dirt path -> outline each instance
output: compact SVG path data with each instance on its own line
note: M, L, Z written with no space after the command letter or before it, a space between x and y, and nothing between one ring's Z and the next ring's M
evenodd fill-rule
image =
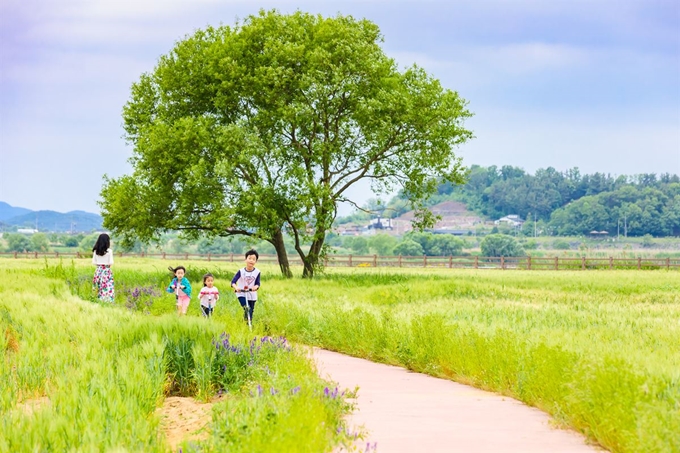
M561 453L604 452L598 448L587 444L584 438L577 433L552 427L549 416L543 412L512 399L446 380L411 372L403 368L380 364L320 349L314 349L313 354L321 376L338 383L341 390L359 388L356 411L349 419L351 427L364 426L368 431L369 450L383 453L418 452L503 453L507 452L528 453ZM364 451L367 443L363 441L359 451Z

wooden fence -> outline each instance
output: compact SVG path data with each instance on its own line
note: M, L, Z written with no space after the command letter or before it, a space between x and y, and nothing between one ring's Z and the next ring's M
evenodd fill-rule
M680 269L680 258L647 258L637 257L625 258L551 257L491 257L469 256L424 256L420 257L402 256L353 255L330 255L325 261L325 265L331 267L359 267L430 268L529 270L581 270L604 269L636 269L640 270L659 269L676 270ZM118 258L128 257L133 258L151 258L175 261L201 260L219 262L235 262L241 264L243 260L243 254L200 254L182 253L178 254L162 253L149 254L143 253L122 253L118 252L114 255ZM14 252L12 253L0 253L0 258L27 259L61 258L76 259L91 259L91 254L86 252L52 253L30 252ZM260 254L259 263L278 264L277 255ZM303 265L298 255L289 255L289 261L292 266Z

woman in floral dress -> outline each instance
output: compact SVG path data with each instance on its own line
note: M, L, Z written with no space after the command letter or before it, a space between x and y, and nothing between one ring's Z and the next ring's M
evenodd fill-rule
M93 248L93 263L96 267L93 279L93 284L98 292L98 297L100 301L113 303L115 294L114 289L114 280L111 268L113 261L113 254L110 245L110 239L108 234L102 232L99 236Z

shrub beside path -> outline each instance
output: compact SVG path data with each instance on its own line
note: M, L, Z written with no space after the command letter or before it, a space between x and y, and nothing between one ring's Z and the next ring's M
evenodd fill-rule
M454 382L408 371L403 368L368 361L321 349L314 348L312 353L321 377L336 382L341 390L359 387L356 410L349 418L350 430L362 426L369 434L357 451L364 451L367 442L371 445L367 451L387 453L411 452L486 453L561 453L604 452L600 448L587 444L585 438L578 433L553 427L547 414L513 399Z

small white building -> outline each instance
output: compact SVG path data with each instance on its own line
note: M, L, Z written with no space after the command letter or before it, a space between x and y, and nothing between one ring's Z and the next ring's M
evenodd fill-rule
M17 233L24 234L33 234L38 233L38 231L37 229L25 228L19 228L18 230L17 228Z
M502 223L504 223L510 226L515 227L521 227L525 221L525 220L521 219L519 215L513 215L515 214L511 215L508 215L501 218L495 221L494 222L495 225L499 225Z

